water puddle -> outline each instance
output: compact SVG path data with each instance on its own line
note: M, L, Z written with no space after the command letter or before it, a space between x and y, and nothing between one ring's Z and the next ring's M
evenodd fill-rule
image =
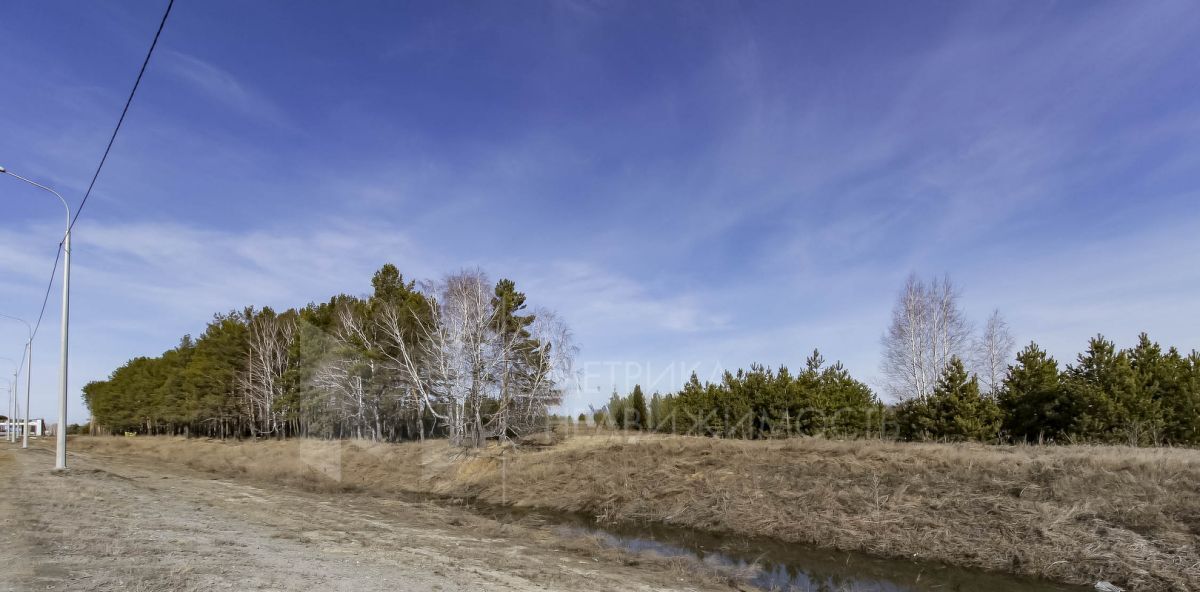
M474 506L475 510L503 521L532 522L555 528L565 535L594 537L607 546L638 553L647 552L666 557L687 557L712 565L748 574L747 582L765 590L788 592L1082 592L1091 588L1052 583L1041 580L943 565L935 562L915 560L883 559L860 553L847 553L769 539L724 535L658 524L608 523L600 524L585 516L482 506Z

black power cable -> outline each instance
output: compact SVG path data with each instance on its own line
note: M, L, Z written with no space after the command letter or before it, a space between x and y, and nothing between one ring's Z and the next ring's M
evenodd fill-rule
M57 267L62 255L62 242L56 252L56 257L44 297L42 305L31 335L31 339L37 335L39 329L44 315L55 277L57 271Z
M119 118L97 168L81 202L76 210L68 229L68 233L74 225L87 202L99 175L103 167L136 93L167 20L175 0L169 0L167 6L149 49Z
M90 195L109 154L125 118L148 65L173 6L174 0L169 0L155 35L116 125L86 192L68 226L67 233L71 231ZM37 320L32 331L35 337L42 322L59 263L61 259L63 243L60 241L56 257Z

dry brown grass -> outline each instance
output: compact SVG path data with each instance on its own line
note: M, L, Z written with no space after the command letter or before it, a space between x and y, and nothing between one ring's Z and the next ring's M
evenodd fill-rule
M1107 579L1133 590L1200 590L1200 451L1089 446L1054 447L921 444L805 439L750 442L674 436L581 435L548 449L455 451L442 442L394 445L341 442L288 441L241 444L175 439L81 438L81 447L103 453L134 453L224 474L242 475L327 491L350 488L383 493L426 493L589 514L603 518L658 521L696 528L765 536L887 556L915 557L1086 584Z

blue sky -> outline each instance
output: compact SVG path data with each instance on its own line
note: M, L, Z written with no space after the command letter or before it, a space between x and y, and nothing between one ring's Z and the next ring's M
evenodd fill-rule
M448 3L182 2L177 4L121 136L76 230L71 391L134 356L159 354L218 312L249 305L295 306L340 292L366 293L372 271L390 260L415 279L473 266L516 280L534 303L557 309L575 328L585 385L567 401L575 409L639 382L668 391L690 373L762 362L798 366L814 346L870 383L878 374L881 336L904 276L948 273L963 287L963 305L978 324L999 307L1021 343L1034 339L1068 362L1097 331L1128 345L1142 329L1165 344L1200 348L1200 198L1200 6L1190 2L903 3L563 2ZM164 7L162 2L119 3L13 3L0 22L0 165L55 187L79 202ZM11 179L0 179L0 313L35 318L61 229L59 205ZM52 415L58 316L53 297L35 355L35 414ZM0 324L0 356L19 357L23 329ZM76 395L71 418L86 417Z

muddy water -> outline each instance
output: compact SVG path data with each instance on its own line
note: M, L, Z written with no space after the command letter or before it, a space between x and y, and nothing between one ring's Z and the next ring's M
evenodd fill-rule
M762 589L797 592L1081 592L1092 588L1051 583L1035 579L954 567L926 561L883 559L859 553L840 552L769 539L739 537L655 524L619 523L599 523L585 516L476 505L473 509L503 521L532 522L555 528L565 535L595 537L604 545L636 552L649 552L668 557L690 557L711 565L733 569L746 574L749 582Z

